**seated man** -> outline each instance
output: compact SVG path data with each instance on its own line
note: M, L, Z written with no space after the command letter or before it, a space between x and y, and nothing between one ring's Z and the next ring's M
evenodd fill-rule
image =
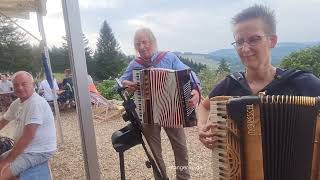
M2 156L0 160L0 180L14 179L18 177L21 173L30 168L45 162L52 156L57 148L56 139L56 132L53 114L49 105L44 98L40 97L34 90L34 81L32 75L24 71L19 71L13 75L13 88L18 98L11 105L0 121L0 129L6 126L10 121L15 121L15 126L14 137L15 143L13 148Z
M63 108L60 109L62 109L66 108L63 106L68 105L74 103L74 98L73 83L71 71L70 69L67 69L63 72L65 72L65 78L63 79L62 86L63 92L60 93L58 99L58 103L59 101L60 105L61 103Z

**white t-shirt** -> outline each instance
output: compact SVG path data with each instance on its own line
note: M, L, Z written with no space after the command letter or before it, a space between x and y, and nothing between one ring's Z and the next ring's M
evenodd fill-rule
M25 125L32 124L39 124L34 137L31 142L24 151L25 153L30 152L34 152L38 153L55 151L57 148L56 135L56 131L54 119L53 114L49 105L45 99L36 93L32 93L34 94L26 100L22 104L19 98L14 101L10 106L8 110L4 115L3 118L9 121L14 121L15 125L15 130L13 135L13 139L14 139L16 143L18 139L22 136Z
M4 93L12 91L13 85L11 81L7 80L6 81L0 80L0 92L4 92Z
M46 79L42 81L41 82L39 86L39 89L44 91L44 97L47 101L51 101L54 100L53 94L49 84L47 80ZM58 84L57 83L55 79L53 82L54 89L57 90L55 91L59 90Z

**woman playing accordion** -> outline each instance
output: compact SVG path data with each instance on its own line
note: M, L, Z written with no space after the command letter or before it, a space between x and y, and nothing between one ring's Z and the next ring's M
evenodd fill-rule
M217 122L208 122L208 117L211 110L210 103L210 98L221 96L253 96L263 92L267 95L281 95L302 96L315 97L320 96L320 80L312 74L307 72L295 70L284 70L274 67L271 63L271 49L276 46L277 42L275 13L268 8L260 5L255 5L244 10L238 14L232 19L233 33L235 40L232 44L235 48L246 70L245 72L234 73L228 76L216 85L210 93L207 99L201 102L198 109L198 118L199 140L208 148L213 149L213 153L219 151L221 141L219 131L225 127L225 125ZM213 174L218 179L238 179L229 175L232 172L224 173L225 167L218 167L219 170ZM237 110L232 117L251 117L250 113L240 113L239 108L232 108ZM267 175L270 174L264 169L257 167L255 168L266 171L260 179L270 179ZM283 179L284 174L281 170L278 174L271 179ZM229 114L225 114L222 119L232 119ZM242 171L242 175L239 179L249 179ZM250 151L252 147L243 148L243 144L240 143L241 151L247 148ZM229 164L238 160L228 157L225 158L229 158ZM303 179L310 179L310 176L303 176ZM274 139L278 141L278 135L274 135ZM302 156L305 154L299 154L296 156ZM312 141L309 139L303 139L307 141ZM299 179L297 176L292 179ZM250 123L248 127L253 127ZM226 113L230 111L225 109ZM317 127L313 126L314 130ZM318 141L315 138L314 142ZM308 166L312 166L310 163Z

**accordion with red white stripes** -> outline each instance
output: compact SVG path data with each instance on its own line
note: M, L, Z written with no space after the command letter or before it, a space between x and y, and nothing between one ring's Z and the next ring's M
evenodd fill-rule
M176 128L196 126L196 116L194 107L189 107L188 102L191 98L191 90L192 90L190 78L191 69L181 70L174 70L158 68L150 68L152 69L134 70L133 73L133 82L137 82L139 88L134 95L134 100L137 107L136 110L143 123L159 125L163 127Z

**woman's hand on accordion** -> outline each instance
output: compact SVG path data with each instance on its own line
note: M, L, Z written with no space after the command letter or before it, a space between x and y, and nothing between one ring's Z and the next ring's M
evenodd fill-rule
M217 132L214 131L217 130L218 126L217 124L209 123L207 123L207 124L203 126L199 126L198 132L199 138L199 139L204 145L206 147L210 149L214 149L215 146L217 141L218 141L219 136Z
M197 90L193 89L191 92L191 94L192 98L188 101L190 102L188 102L190 107L196 107L197 106L199 102L200 96L199 92Z
M123 80L122 83L123 86L126 87L126 90L131 93L137 90L138 89L138 85L135 83L131 81L125 80Z

